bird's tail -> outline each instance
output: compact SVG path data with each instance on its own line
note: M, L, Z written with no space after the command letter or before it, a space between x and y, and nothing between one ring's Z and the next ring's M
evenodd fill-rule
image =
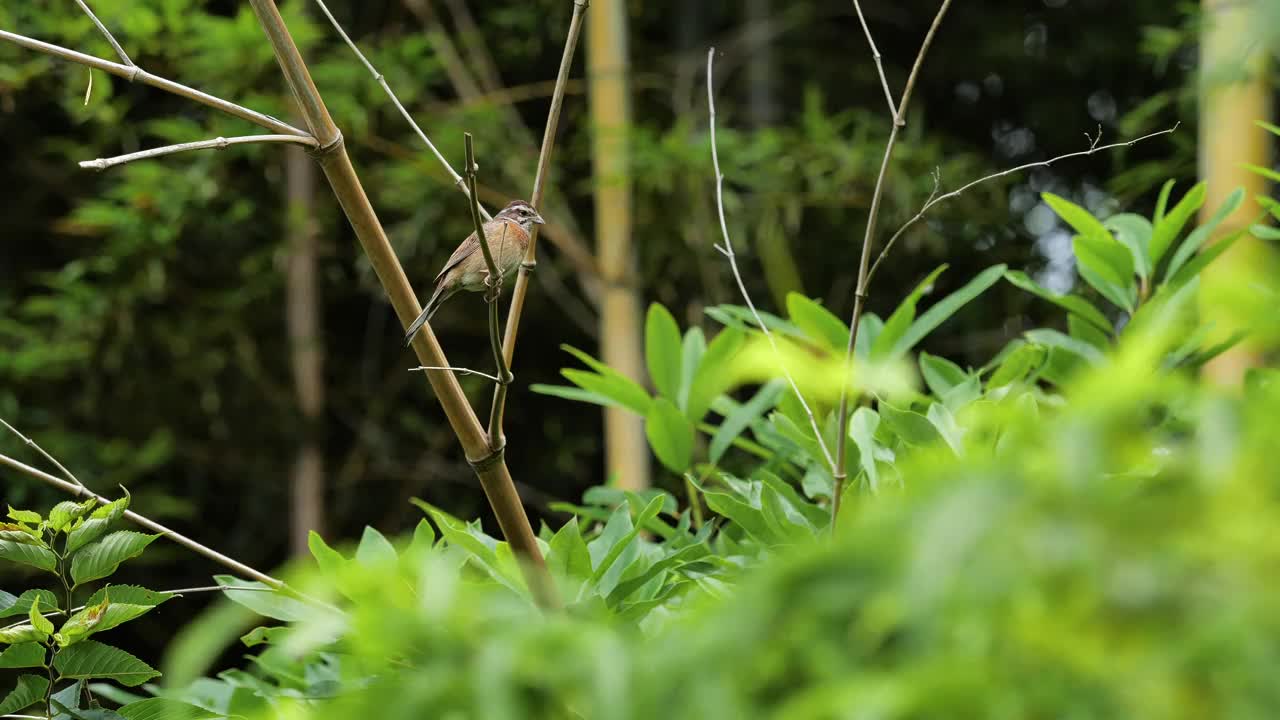
M440 304L445 298L444 293L445 287L443 282L437 285L435 290L422 311L409 327L405 335L405 343L406 347L410 345L413 339L422 326L428 321Z

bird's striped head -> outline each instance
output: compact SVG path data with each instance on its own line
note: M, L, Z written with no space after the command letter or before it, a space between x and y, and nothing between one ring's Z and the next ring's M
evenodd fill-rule
M508 219L518 224L527 231L534 224L544 224L545 220L528 202L521 200L514 200L507 205L494 219Z

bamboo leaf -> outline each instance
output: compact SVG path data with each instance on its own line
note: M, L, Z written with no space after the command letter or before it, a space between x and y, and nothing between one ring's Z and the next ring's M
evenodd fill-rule
M708 458L711 463L716 464L732 444L749 426L774 407L786 386L785 382L775 379L761 387L748 402L738 406L726 417L713 437L709 447Z
M682 341L677 323L669 311L659 303L652 303L649 308L646 319L645 332L645 356L650 377L659 393L675 403L679 401L682 372Z
M938 276L947 269L948 265L944 264L935 269L908 294L884 323L883 327L872 344L870 357L875 360L890 356L899 340L905 335L916 317L917 304L921 297L931 291Z
M1073 295L1065 295L1051 291L1033 280L1022 271L1005 271L1004 276L1007 281L1019 288L1057 305L1072 314L1080 317L1106 333L1112 332L1112 326L1100 310L1086 299Z
M931 332L963 307L997 282L1002 276L1007 266L1000 264L986 269L960 288L933 305L912 324L905 333L895 344L889 355L890 359L899 357L912 349Z
M645 434L655 454L665 467L678 474L685 472L691 465L695 431L694 426L671 401L664 397L656 400L645 420Z
M1202 182L1194 186L1175 206L1167 215L1160 216L1154 226L1150 246L1150 254L1153 267L1158 264L1160 260L1195 212L1204 204L1207 193L1207 184Z
M819 346L833 352L843 351L847 343L849 332L849 327L829 310L813 300L799 293L792 292L787 294L786 301L789 318L803 333L810 340Z

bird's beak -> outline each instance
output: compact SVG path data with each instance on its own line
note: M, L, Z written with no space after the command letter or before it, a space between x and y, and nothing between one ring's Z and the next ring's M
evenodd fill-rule
M533 217L531 218L531 222L535 224L545 224L545 220L543 218L540 214L535 213Z

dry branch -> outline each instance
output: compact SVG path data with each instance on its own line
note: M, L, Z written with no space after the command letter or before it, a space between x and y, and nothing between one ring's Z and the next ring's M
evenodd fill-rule
M192 150L211 149L222 149L231 145L246 144L290 143L314 148L318 145L314 138L291 135L254 135L228 138L222 137L207 140L176 144L108 158L102 158L79 162L80 167L101 170L139 160L149 159Z

